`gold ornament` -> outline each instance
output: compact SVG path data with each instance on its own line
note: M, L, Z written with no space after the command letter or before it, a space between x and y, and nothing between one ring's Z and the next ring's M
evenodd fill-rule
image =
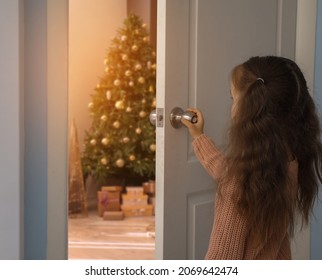
M134 82L132 81L130 81L129 84L130 87L133 87L134 86Z
M121 158L116 161L116 166L120 168L124 167L125 163L125 161Z
M97 84L96 87L98 90L100 88L100 84Z
M125 35L124 34L121 38L121 41L125 42L127 40L127 36Z
M135 134L141 134L142 132L141 128L136 128L135 132L137 133Z
M105 67L105 71L104 69L105 73L107 73L109 72L109 67Z
M90 142L91 145L94 146L95 146L97 142L96 141L95 139L92 139Z
M142 104L146 104L146 99L144 99L146 98L142 99L141 103L142 101Z
M146 117L147 113L144 111L140 111L139 116L142 118Z
M152 104L153 107L156 107L156 99L154 97Z
M128 56L125 54L122 55L122 60L125 61L128 59Z
M133 73L129 70L128 69L125 73L125 76L130 77L132 74Z
M115 108L119 110L123 110L124 108L124 102L121 100L117 101L115 104Z
M139 29L136 29L135 32L136 36L137 35L140 33Z
M144 37L143 40L144 42L148 42L149 38L148 37Z
M120 86L121 82L119 79L115 79L117 80L114 80L114 85L116 86Z
M88 105L88 109L91 109L89 110L93 109L94 105L91 101Z
M142 28L146 29L147 28L147 24L145 23L143 23L142 26Z
M156 64L155 63L151 66L153 70L156 70Z
M149 91L150 93L154 93L154 86L152 85L149 86Z
M135 70L138 71L142 69L142 65L140 64L136 64L135 66Z
M135 155L130 155L129 158L130 161L134 161L136 159Z
M130 113L131 111L132 113L132 108L131 107L127 107L126 110L126 112Z
M106 91L106 96L107 100L111 100L111 91L109 90Z
M121 125L119 121L115 121L113 124L113 127L117 129L120 128L120 124Z
M108 59L104 59L104 64L107 65L109 61Z
M138 81L140 84L144 84L145 82L145 81L144 77L140 77L139 76Z
M136 52L138 50L138 46L137 45L133 45L132 47L132 51Z
M106 146L107 145L109 144L109 139L105 137L105 139L104 137L101 141L102 144Z
M122 143L126 143L125 144L130 142L130 138L128 137L124 137L122 141L124 142Z
M147 64L147 68L150 70L152 66L152 65L151 61L148 61Z
M107 165L108 163L108 161L105 157L101 159L101 164L103 165Z
M155 144L151 144L149 147L151 151L155 152L156 150L156 145Z
M101 121L105 121L103 122L107 121L107 116L106 115L102 115L101 117Z

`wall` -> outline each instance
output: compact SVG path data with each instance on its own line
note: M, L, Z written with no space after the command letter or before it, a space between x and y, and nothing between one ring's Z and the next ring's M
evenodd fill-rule
M322 79L321 81L322 73L322 0L318 0L317 15L316 41L316 54L315 69L314 92L314 97L319 109L320 116L322 117ZM314 214L315 212L311 225L311 259L322 260L322 243L321 239L322 235L322 187L320 187L320 191L319 200L315 205ZM320 119L322 123L322 118L320 118Z
M90 128L91 122L89 117L88 104L91 100L90 94L94 93L94 89L100 78L104 73L104 63L105 56L111 41L116 34L116 31L122 26L127 13L127 4L126 0L95 0L95 6L93 0L69 0L69 86L68 90L69 96L69 125L74 118L78 129L78 136L80 143L84 138L84 130Z
M1 134L0 157L0 173L1 177L0 186L0 259L20 259L23 253L23 204L22 200L23 188L23 144L22 146L23 132L22 117L23 113L22 104L23 92L22 87L23 83L22 66L23 53L21 47L23 46L22 41L23 29L21 24L22 14L23 2L19 0L0 0L0 32L1 36L0 45L0 115L0 128Z
M47 212L48 206L47 201L48 161L47 152L48 148L47 143L47 112L48 108L47 99L47 15L47 0L42 1L36 0L25 0L24 22L25 26L25 64L24 66L25 78L25 157L24 161L25 167L25 197L24 201L25 205L25 254L24 258L29 259L46 259L47 233Z

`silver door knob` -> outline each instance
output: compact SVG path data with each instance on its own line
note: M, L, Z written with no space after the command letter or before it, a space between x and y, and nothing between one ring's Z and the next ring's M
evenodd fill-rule
M181 119L183 118L191 122L192 123L197 123L198 119L197 120L197 115L193 112L189 111L185 111L181 108L180 107L176 107L174 108L173 108L170 114L170 122L173 127L177 129L177 128L181 128L183 124L182 125Z
M150 123L155 126L156 126L157 114L156 110L155 110L151 111L151 112L149 116Z

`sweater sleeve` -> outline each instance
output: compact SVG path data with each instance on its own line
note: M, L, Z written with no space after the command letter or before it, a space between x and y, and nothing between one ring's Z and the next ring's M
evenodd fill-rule
M193 144L194 151L198 159L203 166L206 170L214 179L218 180L220 177L222 173L223 168L225 164L224 156L223 155L215 145L213 141L208 137L204 134L203 134L194 139Z

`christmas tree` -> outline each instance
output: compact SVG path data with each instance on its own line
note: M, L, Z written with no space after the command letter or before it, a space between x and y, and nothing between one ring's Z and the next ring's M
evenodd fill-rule
M104 73L91 96L92 100L88 105L92 122L90 129L85 131L84 150L82 157L84 176L91 175L98 181L102 182L108 178L113 177L127 178L139 175L145 178L153 178L155 173L155 127L149 123L149 114L156 106L155 92L156 78L156 55L149 41L149 34L147 27L137 15L131 13L125 20L123 26L112 41L104 61L105 67Z

